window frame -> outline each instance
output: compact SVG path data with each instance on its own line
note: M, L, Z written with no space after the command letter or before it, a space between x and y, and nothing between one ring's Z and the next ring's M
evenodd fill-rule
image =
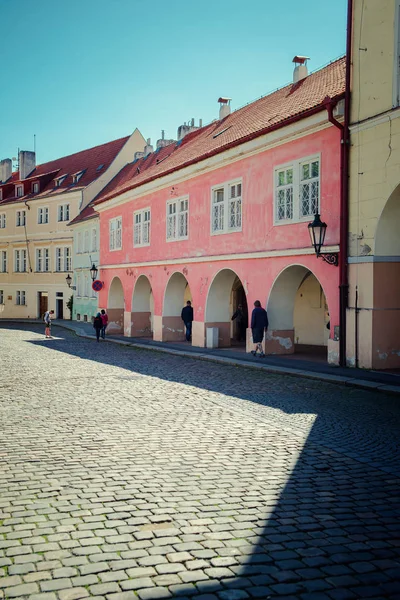
M97 252L97 228L95 227L94 226L91 230L91 237L90 235L91 241L91 252Z
M0 305L4 305L4 290L1 289L0 292Z
M35 272L46 273L47 273L51 272L50 265L50 248L48 247L39 247L41 248L36 248L35 257ZM39 258L38 253L41 252L42 254L40 257L40 259L42 266L46 267L47 265L47 268L39 268L38 265L38 260Z
M38 215L37 223L40 224L49 224L49 208L48 206L44 206L42 207L38 207ZM39 219L41 218L39 216L41 214L40 211L47 211L44 213L47 217L47 220L44 221Z
M190 201L189 194L174 199L166 201L166 242L171 242L184 241L189 239L189 230L190 208ZM169 223L169 214L168 210L170 205L177 204L181 202L187 202L187 209L182 211L183 210L177 210L174 214L176 215L175 228L175 235L168 237ZM186 230L186 235L182 236L179 235L179 215L187 213Z
M25 227L26 225L26 210L17 210L16 213L16 227ZM21 222L21 216L23 217L22 220L24 222Z
M14 273L26 273L27 271L27 250L24 248L15 248L14 251ZM25 268L21 269L21 264ZM17 263L19 268L17 270ZM18 252L18 256L17 258L17 254Z
M7 225L7 213L3 212L5 213L0 213L0 229L5 229Z
M122 215L116 217L114 217L109 220L109 251L112 252L118 251L122 250L123 245L122 226ZM120 228L119 228L121 233L120 236L120 245L118 248L115 244L115 234L117 230L118 232L118 228L117 227L112 233L112 223L116 223L120 222ZM112 238L114 242L114 247L111 246Z
M243 177L238 177L219 184L211 185L210 218L210 236L231 234L232 233L239 233L243 231ZM230 200L232 200L229 193L231 188L239 184L241 188L240 200L241 206L240 223L240 227L229 227L228 223L230 215ZM214 220L213 216L214 212L214 204L215 193L221 190L223 190L223 202L220 204L224 209L223 213L224 225L222 229L214 230L213 226Z
M65 203L63 204L59 204L57 208L57 220L58 222L62 222L69 221L70 219L70 205L69 203ZM67 218L64 218L65 212L67 212Z
M15 186L15 197L20 198L24 196L24 185L22 184L18 184L16 185ZM18 192L22 191L21 192L21 193Z
M147 207L133 212L133 247L141 247L150 246L151 240L150 236L151 234L151 208ZM135 243L136 223L136 218L139 214L141 218L140 223L140 237L141 241L139 243ZM144 223L148 223L148 241L143 243L143 237ZM148 221L144 221L143 217L147 212L149 215Z
M3 250L3 248L0 252L0 273L7 273L8 271L8 254L7 250Z
M273 226L281 226L291 224L310 222L315 215L301 215L301 201L300 194L302 182L308 180L301 180L301 169L302 165L318 161L319 165L318 182L319 182L318 199L318 212L321 212L321 203L322 201L321 186L322 160L321 153L316 153L295 159L273 167ZM290 219L278 219L278 212L277 193L279 188L278 181L278 172L293 168L293 185L292 205L293 217Z
M32 194L36 194L40 192L40 182L38 181L34 182L32 182L31 187L31 192ZM38 187L37 188L37 189L34 188Z
M16 290L16 305L22 306L26 306L26 291L24 290ZM21 299L23 299L23 302L21 302Z
M65 273L72 272L72 251L71 246L57 246L55 249L55 273ZM58 263L60 259L60 265L62 268L58 270ZM60 250L60 258L58 254Z

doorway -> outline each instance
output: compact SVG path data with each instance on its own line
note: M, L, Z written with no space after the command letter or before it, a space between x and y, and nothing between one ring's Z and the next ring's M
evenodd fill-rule
M59 292L57 292L56 297L56 318L59 319L63 319L64 317L64 308L63 293Z
M48 310L48 292L38 292L38 304L39 318L41 319L46 311Z

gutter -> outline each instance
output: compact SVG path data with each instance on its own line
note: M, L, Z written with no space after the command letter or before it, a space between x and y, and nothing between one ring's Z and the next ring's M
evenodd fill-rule
M352 26L353 8L353 0L348 0L346 54L344 124L340 123L333 115L333 110L338 101L326 96L325 104L328 114L328 120L341 131L341 148L340 171L341 184L340 188L340 212L339 261L339 366L346 367L346 349L347 333L346 329L349 285L348 280L348 246L349 224L349 181L350 119L351 77Z
M270 125L262 129L247 135L242 138L233 141L222 147L218 147L198 157L192 159L182 164L177 167L173 167L166 171L154 175L137 183L135 183L123 189L97 200L92 201L92 205L100 204L113 198L121 194L141 186L154 180L159 179L172 173L184 168L200 162L218 154L252 140L256 138L299 121L303 119L314 115L326 109L324 102L316 106L273 125ZM344 94L342 93L334 98L336 103L340 100L344 98Z

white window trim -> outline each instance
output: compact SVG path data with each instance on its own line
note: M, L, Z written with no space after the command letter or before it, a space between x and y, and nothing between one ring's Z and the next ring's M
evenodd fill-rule
M15 197L23 197L24 195L24 188L23 184L19 184L15 186ZM22 194L20 195L18 194L18 190L21 189L22 189Z
M8 273L8 254L7 250L1 250L0 253L0 273ZM4 261L5 263L5 269L3 269L3 265ZM5 261L3 259L5 258ZM4 251L4 256L3 254Z
M211 189L210 221L210 235L213 236L224 235L234 233L241 232L243 227L243 178L236 178L231 180L218 184L212 186ZM242 192L241 197L241 224L240 228L228 228L229 210L228 212L229 196L228 191L229 187L240 183ZM213 214L214 196L214 192L222 188L224 191L224 226L223 230L213 231Z
M32 182L31 187L31 192L32 194L36 194L40 192L40 183L38 182ZM34 191L34 189L37 185L38 188L37 191Z
M54 252L55 263L54 264L54 272L59 273L66 273L71 272L73 271L72 258L72 250L71 246L59 246L55 247ZM58 248L62 250L62 254L61 259L63 268L60 270L57 269L57 252ZM69 255L70 269L64 269L65 265L65 251L68 247L69 251Z
M133 214L133 247L141 247L150 246L151 238L151 209L152 208L148 207L135 211ZM136 215L141 214L143 218L143 216L145 212L149 212L150 216L150 218L148 222L149 224L149 241L147 242L135 243L135 219ZM143 224L144 222L142 217L141 222L141 239L143 239Z
M72 179L74 184L78 183L80 179L84 173L84 170L76 172L72 175Z
M26 211L24 210L17 210L16 213L16 227L24 227L26 224ZM18 213L20 213L23 217L23 219L24 223L22 223L18 224Z
M41 224L39 225L45 224L49 224L50 218L49 206L44 206L42 207L38 207L37 212L37 224ZM39 221L39 212L40 210L45 211L47 208L47 221Z
M38 247L40 248L36 248L35 255L35 272L46 273L50 273L51 271L51 256L50 247ZM38 269L38 251L40 251L43 253L41 258L42 264L42 269ZM44 267L46 260L44 253L47 249L48 255L48 270L45 270Z
M70 220L70 205L67 201L67 203L58 204L57 209L57 222L65 222ZM68 205L68 217L66 220L64 217L65 207L67 207ZM60 217L61 207L62 209L62 214L63 218L61 220Z
M14 251L14 273L27 273L28 271L28 257L27 250L24 248L15 248ZM18 264L19 262L19 268L17 271L17 253L19 253ZM23 265L26 268L22 270ZM23 253L25 253L23 258Z
M168 200L166 204L166 242L170 243L171 242L183 241L189 239L189 233L190 211L190 206L189 195L185 195L178 198L172 200ZM178 236L168 238L168 207L174 203L178 204L179 202L187 200L188 204L187 213L188 217L187 224L187 236L182 236L176 235ZM176 213L178 220L178 215L182 213L180 211ZM177 227L178 229L178 222Z
M54 179L55 187L60 187L67 176L66 174L61 176L60 176Z
M122 220L122 215L120 215L109 220L109 251L112 252L118 251L122 250L123 245L123 241ZM111 248L111 225L113 222L117 222L119 219L121 223L121 245L118 247Z
M97 228L95 227L91 229L91 237L90 235L91 243L91 251L93 252L97 252Z
M274 167L273 172L273 225L278 226L299 223L309 222L314 217L310 215L304 216L300 216L300 166L305 163L317 160L319 161L319 212L321 213L322 196L321 191L321 182L322 166L321 153L317 153L312 155L303 157ZM277 175L278 171L289 168L289 167L293 167L293 218L289 219L279 220L277 217Z
M7 225L7 213L0 213L0 229L5 229ZM4 225L3 227L2 222L4 219Z

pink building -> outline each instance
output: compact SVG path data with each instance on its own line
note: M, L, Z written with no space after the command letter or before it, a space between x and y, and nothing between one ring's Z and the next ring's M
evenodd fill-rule
M195 127L193 122L178 131L179 141L159 140L156 150L138 158L124 168L94 201L100 216L100 277L105 284L99 298L99 306L108 309L111 331L129 336L152 336L155 340L167 342L185 339L181 311L188 298L193 302L194 314L192 345L205 347L207 327L218 328L219 346L229 346L237 336L236 325L231 318L239 303L249 315L257 298L268 311L270 325L265 345L266 353L291 353L306 346L327 347L329 362L338 361L339 279L338 269L317 257L311 245L307 225L318 211L328 224L324 252L339 253L340 131L328 118L328 104L340 121L344 94L345 59L340 59L308 76L304 63L295 69L295 82L230 114L229 99L220 98L220 118L205 127ZM247 350L252 348L248 329Z

